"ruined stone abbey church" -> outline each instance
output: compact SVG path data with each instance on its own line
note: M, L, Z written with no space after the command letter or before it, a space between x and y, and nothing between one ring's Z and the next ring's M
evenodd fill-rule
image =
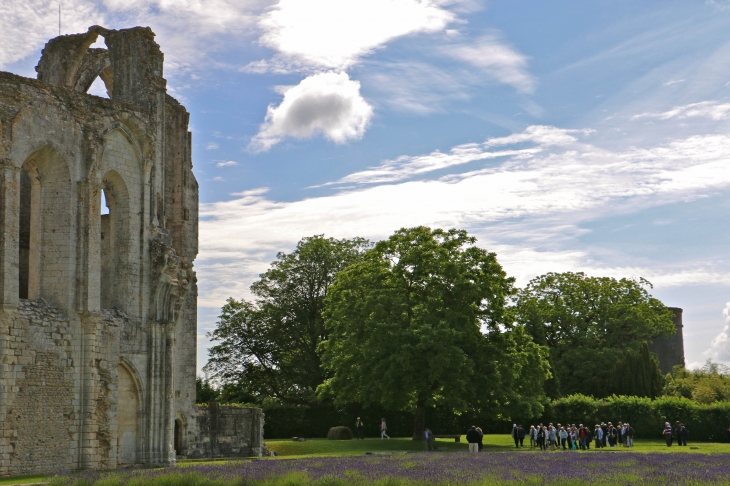
M162 54L149 27L115 30L93 27L85 34L58 36L47 43L37 66L37 80L0 71L0 384L0 476L73 469L109 469L128 464L172 464L180 454L201 455L211 441L200 434L201 412L195 407L196 346L196 277L192 265L198 251L198 185L192 171L189 113L166 92ZM104 80L110 100L86 94L95 79ZM89 48L102 35L108 49Z

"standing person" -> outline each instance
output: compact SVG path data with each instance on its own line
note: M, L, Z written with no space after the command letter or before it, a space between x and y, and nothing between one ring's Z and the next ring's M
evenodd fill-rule
M633 447L634 430L633 427L632 428L630 424L627 424L628 429L627 430L628 443L628 447Z
M603 439L603 432L599 424L596 424L595 427L594 431L595 443L595 448L597 449L601 448Z
M357 416L355 428L356 427L357 438L359 439L363 439L362 433L363 427L363 422L362 422L360 417L358 417Z
M667 447L671 447L672 443L672 428L669 422L665 422L665 426L663 432Z
M429 428L425 428L424 435L424 443L425 451L429 452L433 450L433 434L430 430Z
M555 428L551 425L548 432L548 436L549 440L550 450L555 450L556 446L557 432Z
M524 447L523 444L526 433L526 432L522 425L518 423L518 431L519 447L522 448Z
M529 431L530 443L530 448L534 448L535 447L537 443L536 439L537 439L535 425L531 426ZM730 428L729 430L729 440L730 438Z
M539 427L539 428L537 432L537 443L541 451L545 449L545 427Z
M568 434L564 427L561 426L559 431L558 434L560 440L560 444L563 450L567 450L566 449Z
M513 424L513 427L511 432L511 436L513 439L516 448L520 447L519 446L518 431L517 424Z
M476 430L476 426L473 425L467 432L466 437L469 444L469 452L479 453L478 447L478 443L480 438L478 431Z
M578 431L579 437L581 451L586 449L586 428L582 425L584 424L580 424L579 433Z
M381 421L380 429L381 435L381 440L383 440L385 436L386 437L387 437L389 441L390 437L386 434L387 427L386 422L384 418L382 418Z
M476 429L479 434L478 448L478 452L481 452L483 448L483 440L484 434L481 428L480 427L476 427L478 428Z
M567 445L568 450L572 450L573 449L572 432L572 428L568 424L566 431L568 436L567 439Z
M602 433L603 440L602 438L602 447L605 448L607 444L608 436L608 426L604 423L602 421L601 425Z
M682 446L687 446L687 442L686 440L688 435L688 431L686 427L683 423L680 423L678 435L679 445Z

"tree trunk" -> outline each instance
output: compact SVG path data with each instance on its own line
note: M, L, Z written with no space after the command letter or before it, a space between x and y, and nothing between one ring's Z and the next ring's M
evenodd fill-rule
M413 441L423 441L424 439L425 422L426 414L425 400L418 400L414 420Z

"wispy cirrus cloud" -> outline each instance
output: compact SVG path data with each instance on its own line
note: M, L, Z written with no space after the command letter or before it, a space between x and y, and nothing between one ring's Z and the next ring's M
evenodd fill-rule
M387 160L377 167L351 174L335 182L329 182L324 185L345 184L370 184L394 182L410 178L414 176L482 160L510 157L519 158L526 158L534 156L550 146L561 146L570 144L577 141L576 135L586 135L592 130L561 129L549 126L529 126L524 132L503 137L492 138L480 144L476 143L463 144L453 148L447 153L436 151L429 154L417 156L402 156L392 160ZM530 143L534 146L507 150L490 151L496 147L513 145Z
M633 116L632 119L655 119L659 120L680 119L695 117L702 117L714 120L721 120L730 119L730 103L721 103L717 101L704 101L675 107L667 111L656 113L643 113Z

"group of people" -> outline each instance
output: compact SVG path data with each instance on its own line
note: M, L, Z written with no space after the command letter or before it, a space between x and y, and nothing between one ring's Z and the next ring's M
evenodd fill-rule
M544 450L555 450L561 448L565 450L588 450L593 442L596 449L607 447L633 447L634 430L629 423L619 422L616 427L611 422L596 424L593 429L582 424L577 427L574 423L563 426L559 423L554 426L551 422L547 425L541 424L534 426L530 426L529 432L525 430L521 424L513 424L511 435L517 448L524 448L524 439L529 436L529 447Z
M687 439L689 432L683 423L677 421L676 426L674 430L674 435L672 427L669 422L665 422L665 426L662 433L665 439L666 445L671 448L675 434L676 436L678 446L687 446ZM730 436L730 427L728 430Z

